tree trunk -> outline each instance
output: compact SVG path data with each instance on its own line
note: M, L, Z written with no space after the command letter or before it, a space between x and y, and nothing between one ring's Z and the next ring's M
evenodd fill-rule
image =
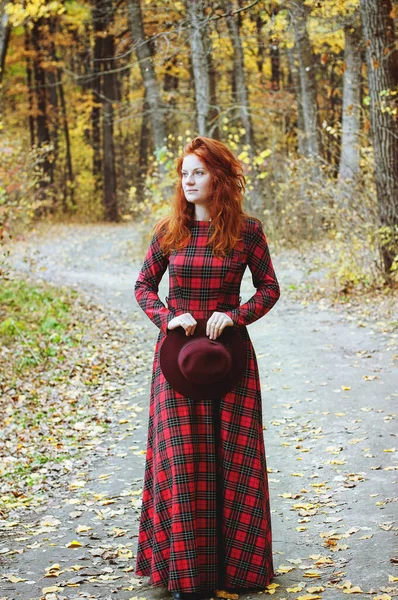
M361 55L360 50L361 32L360 27L355 24L349 24L344 27L345 38L344 57L345 66L343 86L342 138L341 143L341 153L338 178L340 182L356 179L360 169L360 136L360 94L361 72Z
M57 163L59 151L59 134L60 124L58 98L57 71L53 66L52 68L47 70L47 77L49 92L49 112L50 134L54 149L53 151L52 174L53 178L51 183L54 184L54 174L57 169ZM58 60L54 40L56 33L56 17L51 16L47 19L46 36L50 39L48 44L49 48L48 50L49 56L55 64Z
M162 103L158 84L153 63L150 46L146 40L144 30L140 4L140 0L128 0L129 24L134 44L134 47L139 63L141 74L144 84L149 111L155 150L158 155L166 145L167 134L164 116L164 108ZM159 168L161 175L164 170L161 162Z
M209 135L215 139L220 140L219 118L220 108L217 103L216 86L217 77L213 61L211 52L209 52L208 57L209 83L210 82L210 103L209 117Z
M263 21L262 16L258 13L255 17L257 43L258 52L256 61L258 70L261 76L263 75L263 67L265 58L263 34L262 29L263 25ZM262 78L260 76L260 81Z
M279 41L277 36L273 35L270 40L270 48L271 70L271 89L274 91L279 91L280 87L280 60Z
M43 54L41 46L41 29L44 24L44 18L40 18L34 22L31 34L32 45L35 52L33 60L33 69L35 80L34 92L36 96L37 112L36 122L37 126L37 141L39 146L50 145L50 137L48 123L46 88L46 77L45 72L42 66ZM49 157L49 152L45 150L45 153L42 165L43 171L43 176L39 183L41 190L40 198L43 200L48 196L48 184L53 180L52 167ZM41 209L38 213L42 214Z
M64 192L64 209L68 210L66 200L69 196L71 205L73 208L75 205L74 189L75 189L73 169L72 164L71 148L67 112L64 91L62 80L62 71L58 68L58 76L60 100L62 116L62 122L65 139L65 153L67 178L66 188Z
M102 38L104 27L103 19L101 17L101 10L102 0L95 0L95 4L92 9L92 17L94 36L94 46L92 86L92 99L93 103L91 115L92 136L91 143L93 151L93 159L92 170L94 181L94 191L95 195L102 193L102 164L101 141L101 78L102 42Z
M298 143L297 151L299 155L303 156L307 154L306 136L305 135L303 111L301 99L302 98L301 87L301 82L297 64L296 63L296 50L293 46L292 48L287 48L287 52L289 65L289 69L291 78L295 92L297 104L297 145Z
M301 86L301 101L303 112L304 129L306 141L306 154L309 156L321 156L321 140L318 125L318 111L314 61L307 29L307 16L310 10L303 0L296 0L290 3L290 10L292 14L296 48L299 66L299 71Z
M7 5L11 0L0 0L0 84L3 77L3 73L5 61L9 39L10 34L9 17L5 10Z
M150 130L149 119L149 105L148 105L145 91L143 106L144 108L142 116L139 149L139 160L136 184L136 196L137 202L143 201L145 192L145 182L144 178L148 165L149 143L149 134Z
M110 33L114 19L114 9L112 0L103 0L103 19L104 19L106 35L102 38L103 48L102 57L103 55L103 84L102 88L103 124L103 202L105 213L105 218L109 221L117 221L119 217L118 213L115 160L114 129L114 114L113 103L117 98L117 90L116 77L113 71L115 67L115 48L114 35Z
M367 48L367 67L368 85L371 102L371 122L375 167L375 176L380 222L383 227L390 228L391 242L382 246L382 252L385 274L389 277L390 270L398 250L398 123L392 111L397 98L393 95L398 88L398 52L396 48L394 25L392 14L392 4L390 0L360 0L360 6L364 40Z
M209 129L209 116L211 100L211 87L209 75L208 50L203 30L204 14L204 4L203 0L187 0L186 4L190 22L191 32L190 38L191 58L194 76L195 88L195 94L197 114L197 119L199 135L207 136Z
M33 78L32 71L31 60L29 56L29 52L31 48L30 37L30 32L26 23L24 25L24 47L26 59L27 86L28 88L28 98L29 114L28 119L29 123L30 143L31 148L35 143L35 124L33 116Z
M234 100L238 107L237 109L242 126L245 131L244 136L244 142L248 147L248 152L251 166L250 177L253 188L249 194L251 210L256 213L262 209L264 199L262 193L262 187L257 177L258 173L254 160L256 153L256 145L250 112L249 101L244 62L244 56L239 27L238 20L235 16L230 15L226 17L227 25L233 48L233 59L235 86L236 94ZM225 10L230 12L236 8L236 2L224 3Z

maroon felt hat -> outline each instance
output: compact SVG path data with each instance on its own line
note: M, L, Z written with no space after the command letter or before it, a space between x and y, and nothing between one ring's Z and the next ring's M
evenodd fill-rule
M197 319L197 324L193 335L187 336L183 327L181 327L168 331L160 349L160 366L165 377L172 387L180 393L195 400L206 399L218 399L227 393L239 380L243 374L246 366L246 341L235 327L227 326L215 340L211 340L206 334L207 319Z

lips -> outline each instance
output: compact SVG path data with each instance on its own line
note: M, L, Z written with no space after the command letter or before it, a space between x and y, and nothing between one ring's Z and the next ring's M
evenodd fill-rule
M187 190L187 193L199 191L195 189L194 190L190 189L191 190Z

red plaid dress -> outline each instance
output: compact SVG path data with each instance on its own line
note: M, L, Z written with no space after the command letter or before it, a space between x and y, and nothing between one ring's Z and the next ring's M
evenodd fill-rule
M206 246L211 221L196 221L192 227L190 243L184 248L164 256L160 248L158 235L154 234L135 286L135 296L140 306L160 330L155 347L151 386L145 471L136 563L136 575L150 577L149 584L187 592L212 590L220 587L233 588L261 589L268 585L273 575L271 522L265 451L263 435L261 391L256 357L246 326L266 314L278 300L280 292L261 222L251 216L244 221L242 241L226 258L214 257L210 247ZM210 317L217 308L230 316L247 344L247 361L245 373L233 389L217 401L211 400L195 401L183 396L168 384L159 366L159 350L166 335L168 322L177 315L189 312L196 318ZM240 307L240 284L247 264L250 268L256 293ZM158 284L169 266L169 294L166 307L158 297Z

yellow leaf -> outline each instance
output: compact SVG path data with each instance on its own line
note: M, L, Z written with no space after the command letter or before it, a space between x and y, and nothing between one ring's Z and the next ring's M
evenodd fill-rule
M310 503L297 503L293 505L293 509L300 509L309 510L316 509L318 505Z
M306 595L298 596L296 600L315 600L320 599L323 597L319 595L309 594L304 594Z
M118 555L120 559L126 560L133 557L132 551L126 548L119 548L118 551Z
M275 588L280 587L280 584L274 583L270 583L267 587L266 589L268 590L271 589L277 589Z
M318 560L316 560L316 564L333 564L334 562L333 560L328 557L323 557Z
M57 577L61 574L63 573L59 564L54 564L46 568L46 572L44 576L45 577Z
M287 592L292 593L296 593L302 591L302 589L306 586L304 584L294 587L288 587L286 590Z
M302 473L291 473L291 476L302 477L304 477L304 474Z
M86 481L81 480L79 481L75 481L70 483L69 486L69 490L72 491L76 490L76 489L85 487L86 483Z
M216 590L216 596L217 598L221 598L229 600L239 600L239 594L230 593L224 590Z
M391 582L396 582L398 581L398 577L396 576L389 575L388 577L388 581Z
M385 452L392 452L392 453L396 451L395 446L394 448L386 449L382 450Z
M51 566L47 567L46 568L47 571L54 570L60 570L61 568L59 564L52 564Z
M281 565L281 566L277 568L277 572L280 573L287 573L293 570L295 567L285 565Z
M82 545L79 541L75 540L72 541L65 545L68 548L82 547Z
M92 528L86 525L79 525L75 530L76 533L80 533L87 532L92 529Z
M344 544L336 544L335 546L331 545L329 549L334 552L348 549L349 547L348 545Z
M6 575L7 580L12 583L17 583L26 581L28 580L12 575Z
M310 593L313 593L322 592L326 589L322 586L311 586L313 587L308 587L306 591Z
M44 517L44 519L40 521L40 526L43 527L53 527L58 525L62 522L58 519L57 519L51 515Z
M58 586L51 586L43 588L42 589L42 593L45 594L55 593L61 590L62 589Z
M307 572L306 570L303 576L304 577L309 577L307 578L315 577L317 577L316 578L321 576L321 574L319 571L313 570L308 570Z
M355 586L350 588L344 589L343 588L343 593L349 594L354 593L363 593L363 591L359 586Z

